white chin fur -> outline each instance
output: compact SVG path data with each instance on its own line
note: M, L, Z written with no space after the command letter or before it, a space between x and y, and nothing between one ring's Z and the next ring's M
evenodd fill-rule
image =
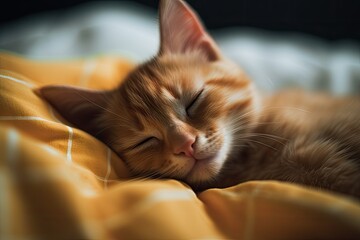
M198 160L193 168L189 173L186 179L189 183L198 184L209 181L214 180L222 168L230 152L232 137L230 133L225 128L224 133L224 140L223 144L221 148L213 159L205 160Z

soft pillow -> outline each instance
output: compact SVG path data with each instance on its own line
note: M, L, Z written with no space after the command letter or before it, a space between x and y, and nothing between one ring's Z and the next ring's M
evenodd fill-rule
M270 181L256 181L245 183L226 189L212 189L196 194L186 184L173 180L130 180L130 175L123 161L105 145L93 137L71 125L55 112L50 106L34 93L31 89L48 84L65 84L81 86L96 89L108 89L117 86L134 65L125 59L107 57L62 61L45 62L35 61L3 53L0 57L0 168L0 214L1 218L0 231L0 239L34 238L55 239L245 239L319 239L337 238L341 239L360 238L360 204L355 200L342 196L285 183Z

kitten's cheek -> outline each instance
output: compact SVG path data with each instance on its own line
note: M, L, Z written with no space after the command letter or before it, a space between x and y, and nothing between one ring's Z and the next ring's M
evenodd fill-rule
M210 181L216 178L222 167L223 166L222 161L218 161L218 159L214 158L210 158L212 159L208 159L198 160L192 169L188 174L186 177L186 181L191 184L198 184L204 182Z

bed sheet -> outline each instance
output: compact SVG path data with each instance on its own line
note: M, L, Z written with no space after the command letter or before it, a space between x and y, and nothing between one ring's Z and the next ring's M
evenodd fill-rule
M135 64L126 59L108 56L76 59L64 61L39 61L12 54L0 53L0 207L0 239L360 239L360 205L358 201L341 195L286 183L271 181L255 181L244 183L225 189L211 189L196 194L184 183L174 180L132 180L123 161L105 145L90 135L76 128L63 119L44 101L34 93L33 89L48 84L60 83L97 89L108 89L119 83Z

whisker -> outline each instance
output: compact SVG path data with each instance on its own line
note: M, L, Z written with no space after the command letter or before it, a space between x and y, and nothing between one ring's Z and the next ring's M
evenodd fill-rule
M77 93L79 96L86 100L90 103L104 110L105 111L110 113L114 115L120 119L124 119L124 117L112 111L111 111L108 109L96 103L90 99L83 95L79 93Z
M309 113L310 113L310 111L303 109L295 107L287 107L283 106L285 107L265 107L260 110L256 109L253 109L240 115L236 116L235 120L239 121L247 117L248 115L258 111L260 112L255 115L259 117L266 115L268 111L270 111L276 109L280 109L295 110L304 112Z
M276 139L287 140L287 141L289 140L280 136L270 134L262 133L252 132L250 133L245 133L244 136L255 137L259 136L261 137L265 136L263 137L270 137Z
M267 139L272 140L284 146L285 144L284 142L280 141L281 140L274 138L277 136L273 137L271 136L259 135L256 134L252 135L248 135L243 137L259 137ZM287 139L280 138L280 139L285 140Z
M271 146L260 141L252 140L254 139L250 139L246 141L256 143L263 145L272 149L276 151L279 150Z

